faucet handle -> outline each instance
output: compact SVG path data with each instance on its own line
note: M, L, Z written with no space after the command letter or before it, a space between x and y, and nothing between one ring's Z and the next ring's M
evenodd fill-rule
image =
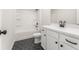
M64 21L60 20L59 23L60 27L64 27L66 22L67 21Z
M66 23L66 21L63 22Z

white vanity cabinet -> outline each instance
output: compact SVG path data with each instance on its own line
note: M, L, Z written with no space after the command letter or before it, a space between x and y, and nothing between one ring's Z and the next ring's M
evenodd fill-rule
M49 29L43 28L42 29L41 34L42 32L41 41L41 46L46 50L74 50L79 48L79 45L75 45L78 44L79 40L75 39L60 33Z
M41 46L46 50L79 50L79 28L73 27L75 28L65 28L57 27L54 25L50 26L44 26L43 29L45 30L42 30L41 44ZM72 31L69 31L70 30Z

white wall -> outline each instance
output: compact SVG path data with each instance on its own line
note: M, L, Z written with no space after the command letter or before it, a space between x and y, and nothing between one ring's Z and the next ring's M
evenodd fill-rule
M74 9L52 9L52 13L51 11L52 17L52 22L56 23L60 20L64 20L68 23L76 24L76 10Z
M49 25L51 22L51 10L49 9L40 9L39 14L40 26L47 25Z
M77 23L79 26L79 9L77 9Z
M2 41L1 39L1 43L2 49L6 49L4 50L8 49L12 49L14 42L15 38L14 33L15 33L14 31L15 25L14 20L15 22L15 10L13 9L2 9L2 23L1 30L4 31L2 30L7 30L7 34L5 35L1 35Z

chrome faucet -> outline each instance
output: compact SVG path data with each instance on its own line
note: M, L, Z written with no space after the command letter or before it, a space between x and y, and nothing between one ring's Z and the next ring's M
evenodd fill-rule
M64 27L66 22L67 21L61 21L60 19L59 24L59 26L62 27Z

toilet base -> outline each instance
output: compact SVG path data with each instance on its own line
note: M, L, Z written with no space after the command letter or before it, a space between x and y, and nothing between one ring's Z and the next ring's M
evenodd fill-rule
M34 38L34 43L37 44L41 42L41 37L38 37Z

